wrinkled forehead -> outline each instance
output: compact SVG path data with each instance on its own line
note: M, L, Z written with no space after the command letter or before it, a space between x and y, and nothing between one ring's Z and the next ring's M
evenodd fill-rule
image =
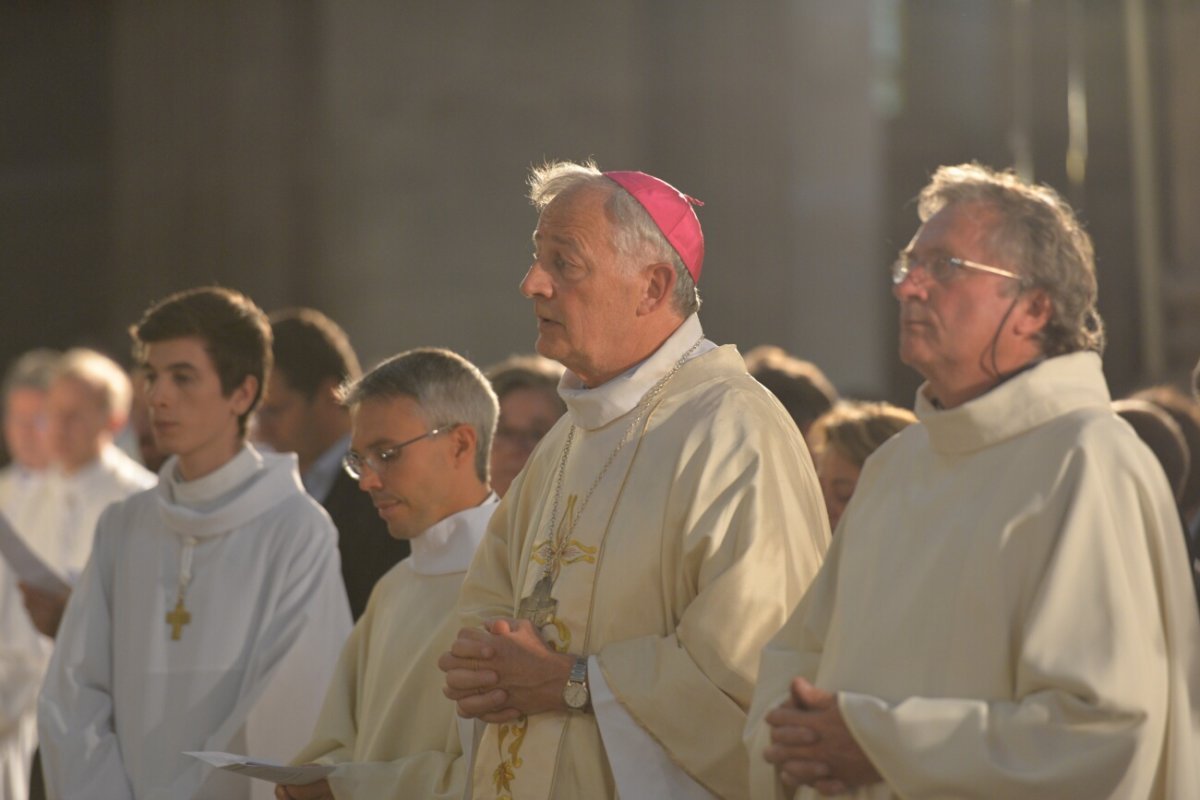
M615 233L612 216L608 208L608 201L614 191L594 186L581 186L568 189L551 201L541 213L533 235L534 244L550 242L566 246L596 246L607 243L611 248Z
M953 255L980 255L981 251L988 252L992 249L992 237L999 223L999 217L995 210L982 203L959 203L945 205L921 224L909 244L909 249L915 251L935 251Z

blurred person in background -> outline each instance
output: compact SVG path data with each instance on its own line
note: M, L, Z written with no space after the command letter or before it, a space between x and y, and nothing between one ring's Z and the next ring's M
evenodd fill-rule
M58 363L47 396L47 427L52 463L48 479L46 500L31 518L26 536L39 555L73 582L89 559L97 520L109 504L156 484L156 476L116 447L112 441L128 420L132 389L128 375L116 362L101 353L83 347L67 351ZM21 585L25 604L36 628L53 639L68 598L25 583Z
M18 578L5 561L0 561L0 797L21 800L30 795L31 761L36 745L36 697L50 652L49 642L34 628L18 589ZM60 353L45 348L23 354L7 369L2 388L4 444L12 462L0 470L0 510L18 532L27 534L30 514L44 498L46 472L51 457L46 431L46 395Z
M502 497L525 464L534 448L565 412L566 406L556 390L564 368L557 363L538 355L514 355L488 368L485 372L499 400L500 414L491 456L491 477L493 490Z
M1173 417L1159 406L1149 401L1135 398L1126 398L1113 401L1113 411L1128 423L1152 451L1163 468L1167 481L1180 508L1181 519L1185 515L1182 503L1191 468L1191 453L1182 429Z
M891 437L917 420L913 412L885 403L842 401L820 416L810 428L808 439L811 445L815 464L825 501L831 529L836 533L836 527L855 490L863 465L869 456Z
M746 367L750 374L777 397L791 416L806 439L812 423L822 414L830 410L839 400L839 393L820 368L811 362L793 356L777 346L765 345L751 349L745 356Z
M0 469L0 508L17 528L23 531L31 499L44 482L51 459L51 453L47 430L46 398L55 366L61 354L55 350L39 349L26 353L13 362L5 374L2 390L4 446L11 463Z
M1164 410L1177 424L1185 440L1193 464L1200 453L1200 403L1173 386L1165 384L1146 388L1132 394L1131 398L1149 401ZM1181 494L1180 504L1189 528L1193 535L1200 531L1200 469L1190 469Z
M265 395L255 418L255 438L277 452L295 452L305 490L327 510L337 529L341 570L354 620L364 613L371 591L379 578L410 552L408 540L392 538L370 498L340 466L350 444L351 415L338 398L339 387L362 376L359 361L346 333L336 322L316 309L295 308L276 311L270 315L273 338L274 367L267 381Z
M1186 486L1189 473L1193 466L1185 437L1175 419L1160 407L1148 401L1129 398L1113 402L1114 411L1130 425L1156 456L1163 469L1169 484L1175 492L1176 502L1180 503ZM1198 608L1200 608L1200 565L1194 543L1184 526L1185 542L1196 585ZM1184 518L1184 511L1180 504L1181 523Z

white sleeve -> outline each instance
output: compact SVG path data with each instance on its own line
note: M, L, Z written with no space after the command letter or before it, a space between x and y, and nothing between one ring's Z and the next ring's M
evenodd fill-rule
M21 725L23 720L35 711L37 694L49 656L49 641L34 629L18 593L16 575L4 565L0 565L0 738L7 736Z
M109 583L111 579L111 565L104 557L102 538L97 536L97 547L67 605L38 705L39 736L48 797L66 800L103 797L107 800L133 800L133 793L124 766L114 728L112 688L112 634Z
M713 795L670 760L664 748L639 725L619 702L605 681L595 655L588 658L588 682L593 709L620 797L633 799L643 797L670 798L674 800L716 800Z

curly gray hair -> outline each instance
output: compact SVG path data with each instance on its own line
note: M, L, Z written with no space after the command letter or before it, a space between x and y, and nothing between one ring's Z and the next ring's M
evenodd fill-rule
M1096 307L1098 293L1092 241L1067 203L1050 186L1025 184L1011 171L998 171L975 163L940 167L918 197L918 214L923 222L948 206L980 204L995 212L999 219L992 229L989 242L994 252L1005 255L1024 277L1022 287L1044 289L1053 306L1051 316L1041 334L1043 354L1049 357L1084 350L1102 352L1105 344L1103 324Z

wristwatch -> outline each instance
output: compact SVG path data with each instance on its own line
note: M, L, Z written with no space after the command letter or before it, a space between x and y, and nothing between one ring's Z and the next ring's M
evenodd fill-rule
M587 657L579 657L575 661L563 690L562 696L565 703L570 709L578 711L587 711L590 707L590 694L588 685L587 666Z

